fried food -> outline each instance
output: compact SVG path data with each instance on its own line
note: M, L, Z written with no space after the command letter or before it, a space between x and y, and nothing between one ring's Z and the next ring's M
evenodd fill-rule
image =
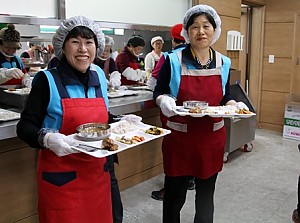
M240 109L236 110L236 113L239 114L252 114L252 112L247 110L243 108L244 109Z
M191 113L201 113L202 111L203 110L199 107L193 107L195 108L190 108L188 112Z
M109 138L105 138L102 142L102 146L109 151L114 151L118 150L118 146L113 140Z

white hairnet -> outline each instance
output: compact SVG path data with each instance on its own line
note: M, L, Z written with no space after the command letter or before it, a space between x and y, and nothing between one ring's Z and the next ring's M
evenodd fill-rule
M152 47L154 43L155 42L159 40L163 43L164 43L164 41L162 37L160 36L156 36L151 39L151 43Z
M221 20L215 9L210 6L201 4L199 5L197 5L189 9L186 13L184 17L183 24L183 28L181 32L181 37L182 35L185 39L186 43L190 43L189 38L187 32L187 23L191 17L192 16L197 13L205 12L212 16L216 24L215 34L214 35L211 45L215 43L219 38L221 34Z
M105 45L108 46L112 47L114 45L114 41L112 37L105 35Z
M104 35L101 30L98 24L97 25L94 21L83 16L77 16L69 18L63 21L53 37L52 42L54 50L56 56L60 59L62 58L62 47L65 40L70 31L74 28L78 26L83 26L89 28L96 36L98 43L98 51L103 52L105 44Z

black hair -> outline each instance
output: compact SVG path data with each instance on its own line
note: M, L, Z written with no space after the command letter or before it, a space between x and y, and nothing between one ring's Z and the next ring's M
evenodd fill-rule
M212 16L208 13L204 12L199 12L194 14L189 18L189 19L186 25L186 30L188 30L188 29L194 22L195 18L201 15L204 15L212 25L214 29L216 29L216 25L215 21Z
M177 44L183 44L186 42L183 40L181 40L177 38L173 38L173 41Z
M98 43L97 38L93 31L87 27L85 26L76 26L69 32L65 39L62 47L64 47L66 41L72 38L77 38L79 36L83 38L89 39L94 38L94 39L96 46L97 47L98 47Z
M128 48L130 46L136 47L140 46L143 47L145 46L145 42L142 36L138 35L135 35L131 37L128 40L127 44Z

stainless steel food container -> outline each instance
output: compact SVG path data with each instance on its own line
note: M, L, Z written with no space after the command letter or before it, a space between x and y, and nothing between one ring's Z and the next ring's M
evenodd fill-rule
M78 133L77 135L80 139L85 140L100 140L109 137L111 132L111 127L109 124L97 123L88 123L78 126L76 129Z
M198 108L202 109L206 109L208 106L208 102L202 101L191 100L189 101L184 101L183 104L184 108L189 109L198 107Z

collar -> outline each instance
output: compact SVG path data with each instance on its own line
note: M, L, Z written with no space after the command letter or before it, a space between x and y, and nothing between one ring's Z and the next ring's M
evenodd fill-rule
M100 86L100 84L98 76L96 71L90 69L90 66L87 70L86 73L82 73L74 68L70 66L65 57L63 57L60 61L57 67L58 70L61 76L62 81L63 85L77 85L81 84L88 87L95 87Z
M210 57L209 57L211 61L215 58L213 58L213 53L211 47L209 49ZM196 56L191 47L189 46L191 53L194 59L195 60L196 60Z

